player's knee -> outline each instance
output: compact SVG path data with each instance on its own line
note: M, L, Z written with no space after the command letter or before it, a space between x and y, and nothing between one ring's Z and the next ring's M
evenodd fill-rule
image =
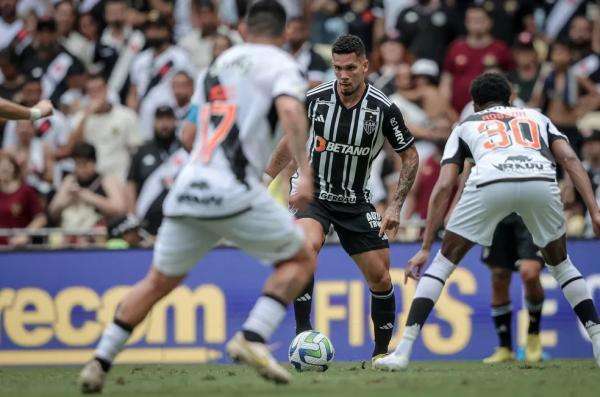
M539 270L528 268L526 269L521 269L520 272L523 283L530 284L539 282Z
M503 289L507 287L510 283L511 279L511 272L504 269L496 268L492 268L492 287L495 289Z
M311 248L306 243L292 259L295 263L296 261L306 276L307 274L309 279L316 270L316 263L317 253L313 252Z
M171 291L177 286L178 282L173 278L163 274L157 271L151 271L146 277L144 281L149 289L151 290L153 295L162 297L167 294Z
M385 291L390 289L392 285L392 282L390 274L388 270L382 267L382 270L373 275L369 281L368 279L369 288L374 291Z

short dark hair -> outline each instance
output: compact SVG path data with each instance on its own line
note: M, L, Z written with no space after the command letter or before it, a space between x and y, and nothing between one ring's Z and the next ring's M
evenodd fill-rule
M358 36L349 34L345 34L340 36L339 36L333 44L332 49L332 54L349 54L353 53L359 56L366 56L366 50L363 42Z
M76 145L73 149L71 155L72 159L85 159L90 160L96 162L96 151L94 146L88 143L83 142Z
M465 13L466 15L466 11L473 10L477 10L481 11L486 14L487 17L491 19L492 19L492 16L488 10L482 5L472 3L466 7Z
M250 7L246 19L246 23L248 28L248 32L253 35L260 36L275 37L280 36L284 33L286 24L286 12L282 5L277 0L259 0Z
M504 75L497 73L486 72L482 74L472 81L470 89L470 93L475 105L482 106L491 103L500 103L505 105L509 105L512 92L510 84Z
M214 0L192 0L192 5L196 10L200 10L205 8L211 10L209 11L214 12L216 11L216 7L214 2L212 1Z

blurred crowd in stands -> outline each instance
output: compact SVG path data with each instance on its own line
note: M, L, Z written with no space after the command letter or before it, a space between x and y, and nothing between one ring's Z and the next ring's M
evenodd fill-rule
M197 78L225 50L243 41L236 28L251 0L0 0L0 96L30 106L47 97L58 110L51 118L34 121L0 121L0 247L11 248L41 244L52 247L101 245L116 248L151 245L162 218L161 204L180 167L188 160L179 140L181 126L189 116ZM587 168L600 201L600 2L580 0L417 0L281 0L289 15L286 49L298 60L312 87L334 78L330 65L330 44L344 32L360 36L366 44L371 67L369 82L387 94L399 106L417 142L421 163L417 180L403 211L403 228L397 239L406 241L418 239L427 211L428 199L440 170L439 158L453 125L473 112L468 91L470 82L484 70L506 74L514 86L514 106L539 108L566 134ZM374 165L371 184L374 202L383 209L397 182L398 161L391 150L384 150ZM559 170L570 237L591 237L591 232L581 200Z

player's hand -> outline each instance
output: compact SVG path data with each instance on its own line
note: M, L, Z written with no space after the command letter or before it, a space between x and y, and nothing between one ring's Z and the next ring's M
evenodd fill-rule
M406 284L409 278L415 280L419 280L423 268L426 264L429 258L429 250L420 249L409 261L407 267L405 271L405 276L404 283Z
M39 109L41 113L41 117L47 117L53 114L54 108L51 101L44 99L37 103L34 107L35 108Z
M379 236L382 237L386 233L388 237L391 241L397 236L400 224L400 210L393 206L389 206L384 213L381 224L379 232Z
M592 215L591 213L592 227L595 235L599 237L600 237L600 210L596 210Z
M289 205L294 208L300 209L304 209L312 202L314 195L314 187L313 180L312 169L307 167L304 171L301 171L298 179L296 192L290 196L289 201Z

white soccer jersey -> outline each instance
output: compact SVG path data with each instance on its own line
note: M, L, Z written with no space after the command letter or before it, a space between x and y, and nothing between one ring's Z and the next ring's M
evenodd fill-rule
M469 181L479 187L492 183L504 181L542 180L556 181L556 167L554 158L550 150L551 143L556 139L567 139L553 124L548 118L536 110L511 107L495 106L470 116L454 129L446 144L441 164L456 163L461 169L465 159L470 158L476 163L469 177Z
M263 188L261 178L267 163L281 135L277 123L277 115L273 100L282 95L288 95L304 102L307 85L297 64L288 54L274 46L248 43L236 46L223 53L209 69L197 86L196 105L198 109L196 138L190 160L177 179L165 203L165 214L169 216L185 215L206 218L224 217L246 210L252 206L252 200Z

